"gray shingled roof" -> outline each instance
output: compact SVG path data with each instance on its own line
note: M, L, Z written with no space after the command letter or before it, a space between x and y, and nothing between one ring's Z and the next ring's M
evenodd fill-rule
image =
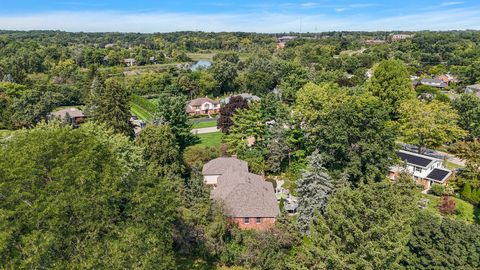
M212 197L223 204L225 215L232 217L276 217L279 213L279 209L272 184L263 180L261 176L244 171L229 171L218 178L217 188L212 191Z
M204 175L220 175L225 173L229 171L243 171L248 172L248 163L242 160L240 160L234 157L222 157L214 159L208 162L203 166L202 173Z

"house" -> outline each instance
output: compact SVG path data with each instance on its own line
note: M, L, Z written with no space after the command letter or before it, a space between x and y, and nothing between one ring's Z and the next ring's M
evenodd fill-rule
M433 78L425 78L420 81L420 84L432 87L439 88L444 88L448 86L445 82L439 79Z
M207 97L203 98L199 98L192 100L187 104L186 109L187 113L191 115L207 115L219 113L220 107L220 103L211 99Z
M125 62L126 66L130 67L131 66L136 66L137 64L137 63L136 59L132 58L126 58L128 59L124 59L124 64Z
M272 183L264 181L262 176L252 174L247 171L231 170L219 176L218 181L217 188L212 191L212 198L222 205L224 214L230 222L234 222L238 224L239 228L244 229L250 229L261 230L269 228L274 224L279 213L279 208Z
M394 41L399 41L411 38L413 37L413 35L405 34L395 34L391 36L391 40Z
M433 183L445 185L452 174L451 170L444 168L442 160L432 157L411 152L402 150L397 152L397 156L404 162L404 166L394 166L390 168L389 177L391 180L395 180L400 172L406 172L412 175L418 185L423 186L425 190L430 189Z
M80 109L72 107L73 108L67 108L57 111L53 112L50 114L50 118L54 119L58 119L65 120L69 118L71 119L71 123L75 125L77 125L84 122L85 120L85 116L83 112Z
M447 85L448 85L453 82L453 83L457 83L458 81L458 79L450 74L447 73L439 76L435 78L442 81Z
M363 41L363 44L368 45L378 45L385 44L386 42L385 40L379 39L368 39Z
M220 101L221 104L228 104L233 96L241 96L241 97L249 102L255 101L256 102L261 100L258 96L247 93L240 93L242 94L234 95L227 97L221 100Z
M203 166L202 173L204 177L204 182L208 185L216 187L218 181L218 177L228 172L233 171L248 171L248 165L245 161L238 159L235 157L221 157L212 160L208 162Z

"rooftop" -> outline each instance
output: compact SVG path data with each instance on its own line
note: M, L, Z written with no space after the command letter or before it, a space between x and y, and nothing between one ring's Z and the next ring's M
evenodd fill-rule
M245 171L230 171L218 177L218 184L216 189L212 191L212 197L217 200L223 203L224 211L225 215L232 217L276 217L279 213L279 209L272 183L264 181L262 177Z
M230 171L243 171L248 172L248 163L242 160L238 159L234 157L221 157L212 160L208 162L203 166L202 173L204 175L219 175L224 174Z
M83 117L85 116L83 112L80 109L72 107L73 108L67 108L53 112L51 114L52 116L62 118L66 117L67 113L71 118Z
M404 161L405 161L410 164L417 166L426 168L432 163L436 161L438 161L438 159L431 157L402 150L401 150L397 152L397 155Z

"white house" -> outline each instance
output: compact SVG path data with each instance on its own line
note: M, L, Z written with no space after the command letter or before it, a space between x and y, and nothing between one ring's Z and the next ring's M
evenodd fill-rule
M424 186L425 189L430 189L431 185L434 183L445 185L453 172L448 169L444 168L442 160L432 157L411 152L402 150L401 150L396 153L405 164L391 167L389 177L392 181L397 179L399 173L403 171L408 173L412 175L418 184Z

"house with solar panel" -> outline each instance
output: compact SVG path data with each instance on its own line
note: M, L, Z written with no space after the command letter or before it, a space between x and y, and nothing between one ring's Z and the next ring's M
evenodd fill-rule
M406 172L412 175L418 185L423 186L425 190L429 190L434 183L442 185L446 185L449 179L452 175L452 171L443 166L443 161L440 159L403 150L397 151L397 156L401 159L403 163L390 168L389 178L392 180L396 180L400 172Z

